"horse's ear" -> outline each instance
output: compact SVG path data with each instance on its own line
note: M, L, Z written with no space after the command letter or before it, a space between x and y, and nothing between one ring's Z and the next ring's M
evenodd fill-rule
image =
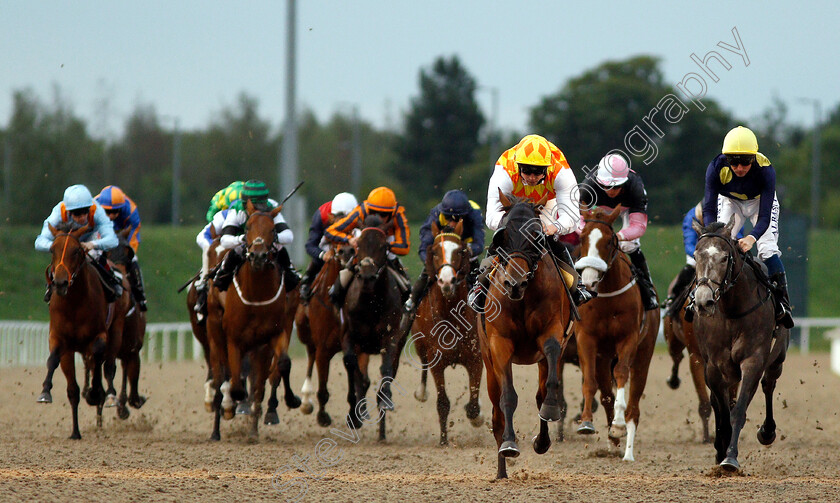
M53 236L56 236L59 232L59 230L55 227L52 225L48 223L48 227Z
M246 205L246 212L249 216L255 212L256 210L251 200L247 198Z
M431 225L432 236L435 237L440 233L440 228L438 224L437 220L434 220Z
M80 239L83 235L87 233L91 230L91 226L87 223L86 225L75 230L70 233L71 236L77 239Z
M396 218L393 218L377 227L383 231L387 234L392 228L396 226Z
M549 200L550 198L550 194L547 190L546 192L543 196L535 205L538 209L544 207Z
M456 225L455 224L454 232L460 236L462 236L463 230L463 219L458 221Z
M210 230L210 235L211 241L215 240L218 236L216 232L215 225L214 227L211 223L210 227L209 232Z
M282 205L278 205L277 207L272 210L271 210L270 214L272 218L276 217L276 215L280 213L282 209Z
M736 215L733 213L730 218L729 222L724 226L722 234L723 234L728 237L732 237L732 229L734 228L736 219Z
M704 229L702 224L697 220L696 219L692 219L692 228L698 235L702 235L704 233Z
M131 229L131 227L127 227L125 228L119 232L119 235L125 239L128 239Z
M501 188L499 188L498 191L499 195L499 199L501 203L504 210L507 211L512 205L512 204L508 197L502 192Z
M623 209L623 207L619 204L610 214L606 216L606 221L607 221L611 224L617 219Z

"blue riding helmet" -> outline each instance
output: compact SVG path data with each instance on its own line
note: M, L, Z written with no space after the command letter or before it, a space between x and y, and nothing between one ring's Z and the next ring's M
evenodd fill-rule
M448 218L455 216L464 216L470 213L472 209L468 196L462 190L449 190L444 196L440 206L441 213Z
M91 207L94 203L92 195L88 188L80 184L69 186L65 191L63 198L63 202L67 211L71 211L79 209Z

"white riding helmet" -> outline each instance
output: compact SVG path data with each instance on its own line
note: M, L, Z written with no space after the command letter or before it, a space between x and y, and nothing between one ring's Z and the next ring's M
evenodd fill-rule
M598 170L596 176L597 182L603 186L610 187L616 187L624 183L628 180L630 169L626 161L622 156L615 154L609 154L601 159L598 165Z
M67 211L91 207L94 203L93 198L88 188L83 185L77 184L69 187L64 191L63 202Z
M355 209L359 205L354 195L346 192L343 192L338 194L333 198L331 208L331 213L337 215L341 214L346 215Z

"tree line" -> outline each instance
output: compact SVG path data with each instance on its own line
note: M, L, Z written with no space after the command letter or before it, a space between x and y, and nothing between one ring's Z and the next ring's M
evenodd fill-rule
M680 106L682 95L665 79L658 57L642 55L618 61L606 61L561 84L556 92L536 99L530 110L528 131L492 131L475 98L480 86L457 56L440 57L418 71L418 90L396 130L381 129L348 113L337 113L321 123L311 110L303 110L298 116L299 172L310 213L334 195L351 187L355 148L361 153L361 184L358 197L379 185L391 185L413 221L421 220L448 189L461 188L483 207L493 160L527 133L541 133L563 150L579 180L608 151L621 147L645 182L650 201L649 212L653 223L677 224L689 207L702 198L705 167L719 151L725 132L741 123L755 130L762 151L776 166L779 196L785 209L807 215L810 202L810 180L813 131L789 123L787 105L776 98L759 118L737 118L713 99L704 98L705 111ZM145 223L167 223L172 221L173 154L177 138L170 119L160 115L151 104L134 108L118 138L97 138L56 89L56 98L49 104L26 88L12 94L12 114L0 134L2 149L2 222L9 224L40 224L67 185L84 182L93 192L108 184L120 185L138 204ZM277 187L282 138L279 122L261 115L257 98L243 93L203 128L178 133L180 167L180 221L185 225L201 225L211 195L235 179L261 178L271 187ZM821 126L822 180L832 180L840 167L840 107L835 107ZM821 228L840 227L840 189L824 183L820 188Z

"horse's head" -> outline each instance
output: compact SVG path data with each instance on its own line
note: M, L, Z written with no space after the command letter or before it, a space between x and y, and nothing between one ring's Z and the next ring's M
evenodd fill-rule
M499 196L505 213L502 224L494 237L494 243L498 246L500 251L499 256L504 266L505 279L503 283L506 290L506 294L512 300L521 300L524 296L524 292L533 276L539 261L546 249L544 242L545 235L539 217L540 211L548 199L548 192L539 202L534 203L529 200L505 196L499 189Z
M245 226L245 234L247 253L247 257L252 267L256 270L261 270L267 266L274 263L272 259L273 249L273 245L276 233L274 219L281 210L281 205L268 212L257 211L249 199L246 210L249 216Z
M463 226L463 221L459 220L454 228L446 226L441 229L436 222L432 223L433 244L427 249L426 264L428 276L437 278L437 284L446 298L450 299L455 293L455 286L464 280L469 271L470 250L462 240Z
M365 285L369 286L377 280L387 264L387 255L388 251L387 232L393 224L392 220L382 224L382 219L376 215L369 215L365 220L363 228L356 243L355 261L356 265L356 275Z
M611 213L599 208L581 211L585 224L580 236L581 242L580 248L581 257L575 264L575 268L581 272L581 281L590 291L597 291L598 285L606 272L619 254L618 239L612 226L623 208L619 205Z
M131 247L128 240L128 236L131 230L131 227L127 227L116 233L118 240L118 246L112 249L107 252L108 258L113 262L117 264L126 265L134 258L134 251Z
M733 276L733 272L740 260L740 251L732 237L732 230L735 223L734 214L726 225L720 222L715 222L704 228L698 221L693 221L692 226L699 236L695 249L696 271L695 305L698 313L703 316L712 316L715 311L715 305L722 294L732 287L740 272Z
M47 224L55 239L50 249L52 256L50 267L50 274L52 278L52 286L58 295L65 296L77 275L82 269L86 260L86 253L79 240L84 234L90 231L89 224L71 231L72 225L61 225L57 228Z

